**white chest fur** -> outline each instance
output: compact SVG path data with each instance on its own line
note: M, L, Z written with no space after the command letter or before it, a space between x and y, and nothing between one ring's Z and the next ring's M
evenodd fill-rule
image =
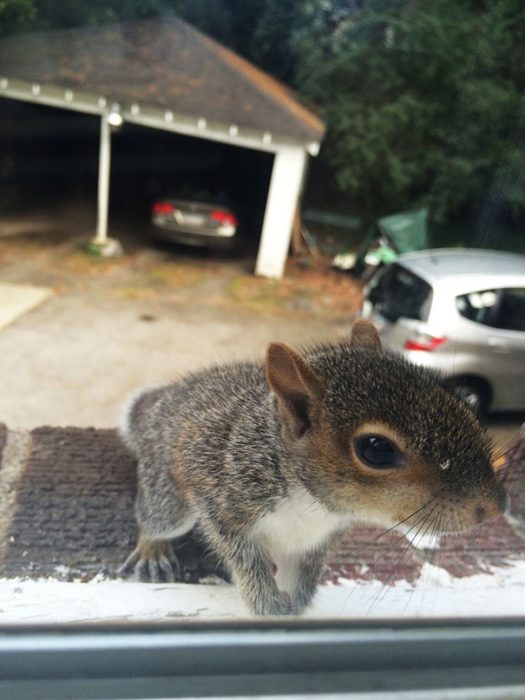
M261 518L254 529L253 536L264 548L277 568L276 579L280 589L290 591L294 588L294 582L298 561L302 555L324 544L332 534L349 526L351 519L332 513L304 489L298 488L281 502L275 510Z
M267 544L271 549L276 548L284 553L295 554L300 554L316 548L337 530L343 528L349 520L331 512L305 490L297 488L288 498L284 499L274 511L266 515L260 520L255 529L256 537Z

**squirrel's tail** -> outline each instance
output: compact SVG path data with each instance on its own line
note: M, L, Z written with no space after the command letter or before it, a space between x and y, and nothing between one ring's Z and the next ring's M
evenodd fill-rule
M118 431L121 437L128 448L136 453L136 446L135 437L142 434L144 430L147 417L151 408L157 400L162 390L162 386L140 390L131 395L124 405L121 413L118 427Z

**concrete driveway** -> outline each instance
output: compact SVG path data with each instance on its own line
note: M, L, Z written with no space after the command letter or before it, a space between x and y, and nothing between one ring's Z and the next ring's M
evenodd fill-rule
M192 254L182 250L161 250L127 238L121 231L128 254L117 260L102 260L90 257L81 250L86 237L72 237L59 229L0 237L0 283L9 283L12 297L18 286L19 296L28 283L51 293L47 301L21 315L15 313L12 321L0 330L0 419L13 428L32 428L42 424L111 427L117 423L120 406L129 393L144 385L168 381L187 371L230 359L261 357L269 340L280 340L296 346L332 338L345 327L358 299L359 289L351 280L333 280L343 305L331 306L334 295L326 290L319 295L315 275L311 271L283 283L255 279L249 272L251 261Z

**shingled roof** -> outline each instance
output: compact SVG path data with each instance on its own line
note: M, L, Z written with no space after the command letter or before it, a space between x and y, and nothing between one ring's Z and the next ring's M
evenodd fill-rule
M14 35L0 41L0 74L9 80L14 79L68 90L95 94L125 105L138 104L223 123L291 138L296 141L321 141L325 126L316 116L299 103L288 88L237 55L177 18L164 18L94 27Z

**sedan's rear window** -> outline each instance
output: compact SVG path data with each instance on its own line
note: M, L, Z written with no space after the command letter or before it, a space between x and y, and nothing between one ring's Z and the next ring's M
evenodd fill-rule
M429 284L419 277L398 264L394 264L386 268L382 274L377 277L369 294L369 299L374 306L375 310L390 321L394 321L401 317L425 321L427 320L432 296L432 290Z
M495 328L517 331L525 331L525 288L509 288L505 289L493 289L474 292L456 297L456 303L459 313L464 317L472 321Z

